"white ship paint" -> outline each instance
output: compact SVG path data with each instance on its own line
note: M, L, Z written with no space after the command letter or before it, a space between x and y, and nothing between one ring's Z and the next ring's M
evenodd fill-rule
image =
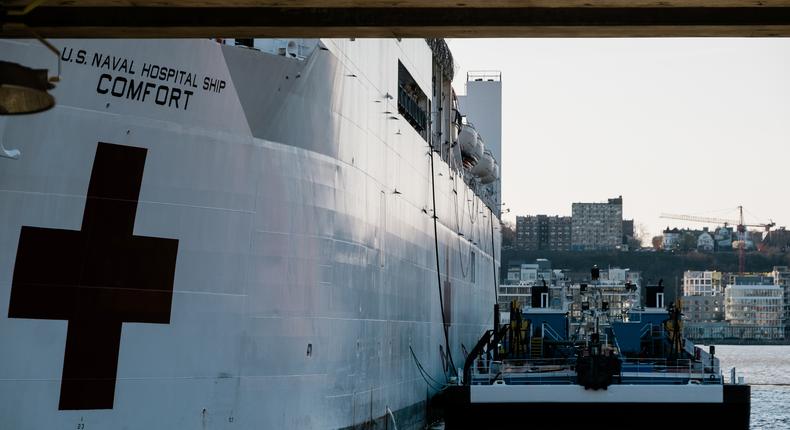
M399 59L428 95L432 86L432 53L424 40L325 40L302 60L202 40L52 41L64 54L61 81L53 92L58 105L46 113L0 119L0 138L4 146L21 150L19 159L0 158L0 309L8 310L22 226L80 231L98 142L147 149L133 235L178 240L169 324L123 323L112 409L58 410L68 321L0 317L0 427L14 430L69 428L221 429L342 428L380 419L392 409L402 428L420 421L429 390L411 358L410 347L434 379L445 381L440 349L444 343L434 255L430 159L426 142L397 112L397 84ZM498 268L499 227L482 201L446 163L435 157L440 272L449 297L450 347L457 367L463 364L462 345L469 349L492 323L494 266ZM56 59L36 41L1 40L0 59L56 72ZM129 90L132 78L149 83L147 95Z

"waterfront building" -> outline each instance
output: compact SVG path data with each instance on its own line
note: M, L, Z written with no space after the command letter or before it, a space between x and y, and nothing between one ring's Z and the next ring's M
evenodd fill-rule
M543 267L537 262L530 264L521 264L519 281L531 285L543 280L550 281L551 277L551 269Z
M641 272L632 270L629 268L619 268L616 267L612 268L600 269L600 279L602 280L615 282L624 284L629 283L637 285L641 285L642 281Z
M761 329L754 333L757 338L768 339L784 339L784 291L778 285L774 285L770 277L754 276L735 276L732 283L725 288L725 317L731 326L737 326L752 327ZM767 277L770 281L766 282Z
M774 280L774 284L783 290L785 324L790 329L790 268L787 266L774 266L771 274Z
M732 273L728 273L724 276L727 280L725 285L733 285L737 284L742 285L775 285L774 276L770 273L750 273L746 274Z
M719 295L723 293L722 281L723 275L720 271L693 271L689 270L684 272L682 284L684 296L708 296Z
M684 320L690 323L710 323L723 321L725 317L724 304L725 296L721 293L710 295L682 296L681 300L681 307Z
M785 330L781 327L768 327L752 326L732 325L725 321L719 322L695 323L685 323L683 327L684 333L687 338L697 341L714 343L720 341L725 341L735 343L760 343L764 341L775 341L784 339L783 334Z
M551 263L548 259L540 258L534 261L534 263L522 263L520 266L518 281L522 283L531 285L541 283L545 280L547 283L551 283L555 278L555 274L552 268Z
M507 311L510 307L510 303L513 301L517 302L521 307L525 307L530 302L532 285L530 285L519 283L509 283L507 284L501 284L499 287L498 302L500 306L500 311Z
M681 300L681 306L685 321L689 323L699 323L720 322L724 320L724 291L722 282L723 274L718 271L693 271L689 270L684 272L682 283L683 293Z
M784 339L784 335L790 328L790 269L786 266L775 266L772 272L747 274L725 274L715 271L685 271L683 279L683 295L681 302L684 321L684 331L689 338L709 341L722 340L774 341ZM728 286L722 290L722 285Z
M623 232L623 203L622 196L611 198L605 203L572 203L572 218L571 249L578 251L601 250L612 250L621 248Z
M518 283L520 280L520 266L512 266L507 269L506 283Z
M518 216L516 220L516 246L522 249L534 251L538 250L553 251L566 251L571 249L571 230L572 226L571 217L559 216L537 215L529 215L527 216Z
M508 277L507 282L500 285L499 290L498 302L502 310L509 309L510 302L514 300L520 303L522 307L530 306L533 286L546 286L550 288L550 300L555 301L562 300L559 292L563 286L570 282L565 272L560 269L553 269L549 260L541 258L536 260L532 263L522 263L511 266L508 270Z

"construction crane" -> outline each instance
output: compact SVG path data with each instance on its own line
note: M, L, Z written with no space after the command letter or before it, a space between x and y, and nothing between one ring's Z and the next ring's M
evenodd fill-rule
M739 216L737 220L696 216L688 215L670 214L662 213L660 217L662 218L694 222L717 224L723 224L724 226L735 225L740 239L737 241L739 262L739 272L744 274L745 267L746 227L756 227L763 228L767 234L771 228L775 226L774 222L770 220L765 224L746 224L744 221L743 210L743 206L738 206Z

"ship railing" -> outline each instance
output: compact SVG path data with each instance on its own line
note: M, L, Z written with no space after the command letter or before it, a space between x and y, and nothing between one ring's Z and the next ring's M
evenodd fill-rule
M695 376L694 371L694 365L692 360L684 359L670 361L664 358L636 358L623 361L621 368L621 375L628 377L654 377L658 379L674 378L680 378L686 380L690 380Z
M559 341L564 340L562 336L550 325L546 323L542 323L541 327L542 331L542 336L545 338L547 334L551 338L556 341Z
M489 361L478 359L475 364L472 379L474 384L492 384L498 380L502 380L509 385L540 384L556 384L573 383L576 377L574 361L566 359L510 359L499 361Z
M646 323L640 331L640 338L644 338L649 335L650 337L659 336L665 336L665 330L663 326L658 324Z
M621 355L621 349L618 340L616 336L613 336L613 345L617 354L620 355Z
M427 114L420 106L417 100L415 100L403 86L398 86L398 105L399 111L407 120L411 124L420 132L426 129L427 125Z
M473 71L467 72L467 82L472 81L501 81L501 71L487 70L483 71Z
M740 375L736 371L736 367L732 367L730 371L730 384L735 385L743 385L745 382L745 377ZM720 375L723 381L724 376Z

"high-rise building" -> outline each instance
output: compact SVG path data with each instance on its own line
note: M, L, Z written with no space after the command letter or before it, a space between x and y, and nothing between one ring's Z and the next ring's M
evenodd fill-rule
M572 203L572 218L571 249L580 251L593 250L607 250L618 249L622 246L623 226L622 196L609 199L604 203Z
M498 178L502 177L502 76L500 71L471 71L467 73L466 94L458 96L459 108L471 120L484 141L486 150L490 150L499 168ZM501 198L501 179L498 179L486 187L491 191L496 214L500 216Z
M635 235L634 221L635 220L632 219L628 220L624 220L622 221L623 229L623 236L633 238Z
M633 219L627 220L624 219L622 222L622 229L623 233L622 244L630 247L635 241L635 228Z
M529 216L518 216L516 220L516 243L517 247L528 250L566 251L571 249L571 217L566 217L542 215Z

